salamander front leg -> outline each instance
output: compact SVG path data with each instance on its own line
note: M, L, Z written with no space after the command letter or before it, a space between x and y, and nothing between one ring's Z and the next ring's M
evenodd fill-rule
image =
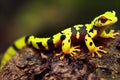
M105 54L108 52L100 48L104 48L101 46L96 47L92 39L92 38L87 35L85 37L85 41L87 48L88 46L89 53L87 54L91 54L93 58L95 56L95 52L100 59L102 56L99 52L101 52Z
M75 54L80 52L80 48L79 50L80 46L73 46L72 47L70 38L65 38L62 42L62 51L61 52L56 54L56 56L60 56L60 60L63 60L66 54L68 54L73 57Z

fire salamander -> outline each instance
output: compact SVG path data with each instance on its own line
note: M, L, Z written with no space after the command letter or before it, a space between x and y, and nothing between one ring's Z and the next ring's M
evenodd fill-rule
M98 57L101 58L102 56L99 52L105 53L105 54L108 52L102 49L101 50L102 46L95 46L93 39L99 36L103 38L115 38L116 35L120 33L116 32L113 31L115 30L110 30L109 33L106 33L105 29L110 26L117 22L116 12L114 11L108 11L101 15L100 15L93 20L90 24L81 24L75 25L72 27L66 29L56 34L51 37L43 38L36 37L32 35L30 36L25 36L21 38L14 42L14 44L8 48L3 57L1 61L1 63L0 70L16 52L18 50L22 48L23 46L32 45L34 48L42 50L51 50L58 47L61 47L62 50L61 53L55 55L57 56L60 56L60 60L63 60L65 55L68 54L71 56L73 56L77 53L80 52L80 46L73 46L73 43L78 42L85 41L85 42L90 54L91 54L93 58L96 53Z

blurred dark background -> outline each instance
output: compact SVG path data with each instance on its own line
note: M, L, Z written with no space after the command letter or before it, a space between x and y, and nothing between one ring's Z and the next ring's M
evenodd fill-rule
M85 23L90 23L93 18L99 15L104 13L106 11L110 10L115 10L117 13L118 18L120 19L120 0L0 0L0 53L4 53L4 52L7 48L10 45L18 38L25 35L29 35L31 34L43 37L50 36L68 27L70 27L76 24ZM117 28L115 29L120 29L120 21L118 21L113 27Z

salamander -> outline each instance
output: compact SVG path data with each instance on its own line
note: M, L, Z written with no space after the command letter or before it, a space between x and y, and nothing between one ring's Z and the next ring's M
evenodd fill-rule
M1 61L1 63L0 70L11 58L11 57L15 55L16 51L20 50L23 46L31 45L32 46L36 49L43 50L50 50L54 49L58 47L61 47L61 52L57 54L56 55L56 56L60 56L60 60L63 60L66 54L69 54L70 56L74 56L75 54L80 52L80 45L74 46L73 47L73 43L85 41L85 43L89 51L89 54L91 54L93 58L94 57L96 53L98 57L101 58L102 56L99 52L105 53L106 54L108 52L102 49L103 46L96 46L93 41L96 37L109 38L115 38L116 35L120 33L113 31L115 30L110 30L108 33L104 30L108 27L109 27L114 24L118 21L118 18L116 16L116 12L114 11L108 11L103 14L99 15L99 16L94 18L93 21L92 20L90 24L81 24L75 25L72 27L71 27L59 32L56 34L50 37L42 38L37 37L33 35L27 36L25 36L15 41L13 45L8 48L3 57Z

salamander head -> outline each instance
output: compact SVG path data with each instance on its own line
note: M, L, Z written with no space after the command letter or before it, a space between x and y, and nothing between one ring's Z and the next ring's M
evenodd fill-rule
M97 27L107 27L111 25L112 25L118 21L116 20L118 20L116 16L116 12L114 11L108 11L103 14L95 18L92 22L92 24L96 26Z

